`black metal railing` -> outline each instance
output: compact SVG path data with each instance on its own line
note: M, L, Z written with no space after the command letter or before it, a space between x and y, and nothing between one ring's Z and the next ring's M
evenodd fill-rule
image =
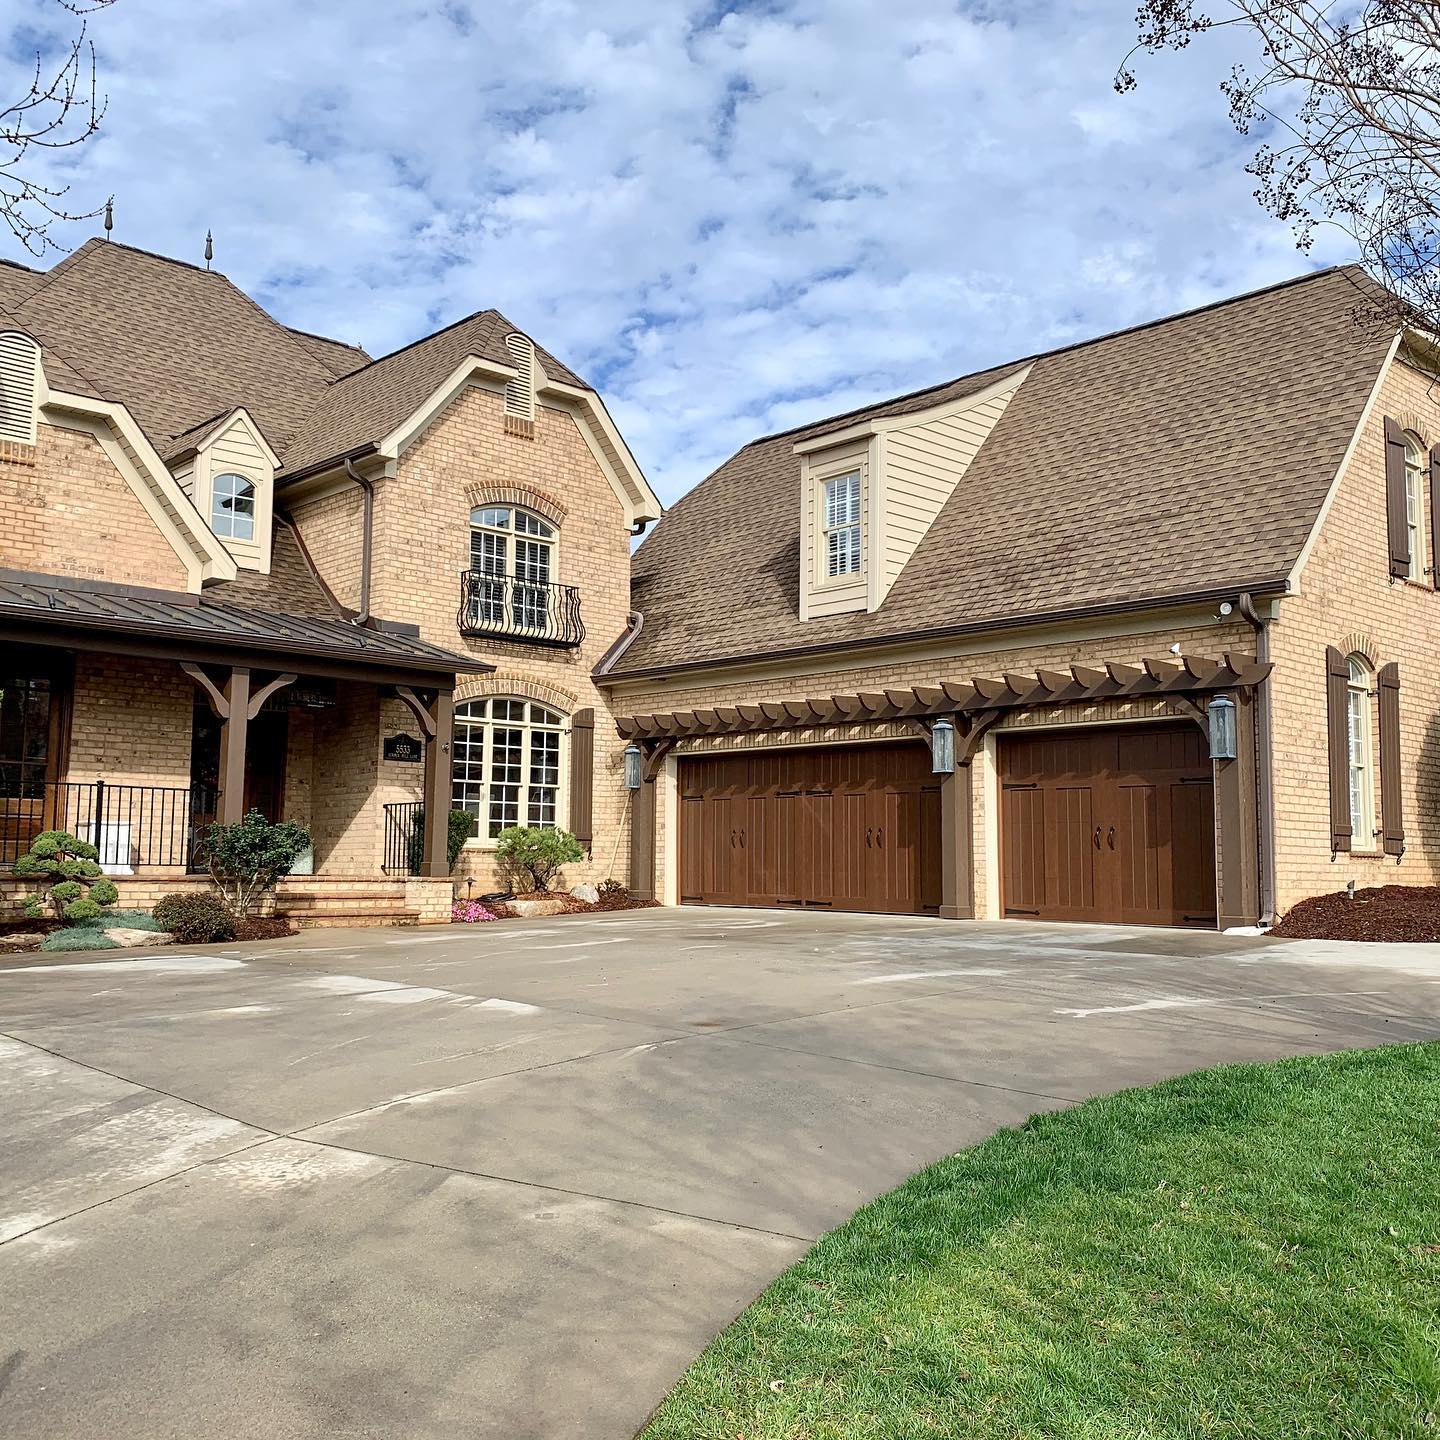
M461 602L457 621L460 633L572 649L583 642L586 632L580 614L579 588L469 570L461 572Z
M9 865L28 851L35 837L45 830L64 830L98 847L100 864L110 873L123 873L144 867L199 867L198 844L217 807L213 787L172 787L113 784L102 780L93 782L34 782L12 787L17 793L0 794L0 865Z
M419 875L423 852L423 835L418 821L423 809L423 802L400 802L384 805L384 842L382 867L385 874L402 875Z

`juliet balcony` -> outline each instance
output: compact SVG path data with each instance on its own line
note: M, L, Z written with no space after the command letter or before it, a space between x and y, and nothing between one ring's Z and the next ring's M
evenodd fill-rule
M586 632L581 615L578 587L469 570L461 572L461 600L457 621L461 634L557 648L576 648L583 642Z

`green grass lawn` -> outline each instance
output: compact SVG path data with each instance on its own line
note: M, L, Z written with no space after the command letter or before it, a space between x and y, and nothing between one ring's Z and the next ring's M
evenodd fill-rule
M1206 1072L1038 1118L927 1168L823 1239L703 1353L642 1433L644 1440L759 1440L1022 1440L1217 1440L1221 1437L1440 1439L1440 1045L1415 1045Z

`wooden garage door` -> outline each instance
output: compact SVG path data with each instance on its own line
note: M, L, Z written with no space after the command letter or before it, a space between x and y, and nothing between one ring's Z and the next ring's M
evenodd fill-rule
M1047 919L1209 926L1216 922L1212 769L1203 732L1188 723L1001 737L998 752L1002 794L1001 833L1003 910L1006 915Z
M679 861L681 902L904 913L937 912L940 904L939 784L930 771L929 747L918 743L685 758L679 764Z

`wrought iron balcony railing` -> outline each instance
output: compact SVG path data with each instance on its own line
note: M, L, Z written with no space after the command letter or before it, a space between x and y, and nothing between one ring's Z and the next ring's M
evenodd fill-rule
M579 592L576 587L467 570L461 573L461 602L457 621L460 633L561 648L575 648L583 642L586 632L580 613Z

